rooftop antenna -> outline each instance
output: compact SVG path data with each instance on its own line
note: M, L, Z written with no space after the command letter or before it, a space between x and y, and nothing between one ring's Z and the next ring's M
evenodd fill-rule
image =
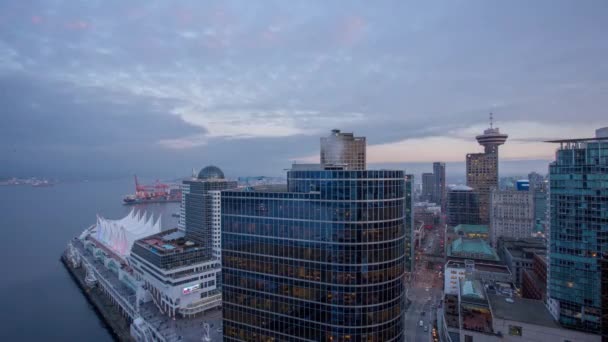
M489 115L490 121L490 127L492 130L493 126L493 114L491 111Z

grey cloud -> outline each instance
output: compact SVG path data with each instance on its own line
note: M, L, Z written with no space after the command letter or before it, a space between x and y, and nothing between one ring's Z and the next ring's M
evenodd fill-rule
M484 121L492 110L500 121L571 122L575 120L600 121L608 104L608 45L605 41L607 7L606 1L513 1L491 4L486 1L381 1L371 5L368 1L338 2L314 1L151 1L36 1L5 1L0 4L0 63L1 87L11 90L0 95L3 104L17 110L3 115L13 128L2 140L15 146L62 146L70 149L100 151L102 138L110 136L117 147L107 143L102 149L109 161L125 169L125 143L137 155L156 153L167 160L166 170L191 164L188 160L209 156L236 169L265 159L264 168L281 168L287 158L316 152L318 133L335 127L353 131L378 144L419 137L442 135ZM203 136L206 145L182 150L164 150L158 141ZM251 126L261 131L239 140ZM50 121L48 112L57 113L57 121ZM274 137L281 128L288 137ZM14 155L10 163L26 162ZM247 157L238 158L239 151L248 151ZM88 134L83 134L92 126L97 128ZM31 91L31 98L19 95Z
M115 175L125 171L121 166L135 169L138 162L147 165L157 159L158 167L167 173L167 166L163 161L170 154L158 149L158 141L190 134L205 134L204 128L189 126L177 116L169 115L162 107L171 108L165 103L152 104L144 98L125 98L120 94L105 93L98 90L75 88L68 84L21 77L17 79L5 76L0 78L0 102L2 106L2 124L0 128L0 155L7 168L1 171L21 174L30 170L37 170L59 176L67 174L88 174L92 169L95 176Z
M1 138L5 143L20 142L35 146L42 144L47 146L55 144L59 145L98 146L135 143L155 143L159 139L176 137L184 134L203 133L204 130L187 125L177 117L168 115L166 110L152 106L145 98L125 98L120 94L109 94L93 89L81 89L65 84L34 79L17 79L5 77L0 79L0 88L5 89L0 95L0 101L3 105L3 121ZM164 104L164 108L170 108L169 104Z

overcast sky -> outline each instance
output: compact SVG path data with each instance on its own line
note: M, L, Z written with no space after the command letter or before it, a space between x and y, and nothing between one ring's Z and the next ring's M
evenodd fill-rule
M522 165L523 175L530 169L546 170L546 161L552 158L554 146L539 142L549 138L593 136L595 128L608 125L608 1L539 1L325 1L196 1L112 1L16 1L0 1L0 176L15 175L113 177L135 173L158 177L174 177L189 174L191 168L215 163L231 175L281 175L293 160L318 161L319 138L334 127L367 137L370 166L418 167L439 159L459 167L467 152L482 151L473 138L488 125L488 112L494 112L497 126L510 137L500 154L507 165Z

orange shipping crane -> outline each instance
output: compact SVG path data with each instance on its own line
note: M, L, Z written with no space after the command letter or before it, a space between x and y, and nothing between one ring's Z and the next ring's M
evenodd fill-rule
M181 201L181 190L177 184L170 185L163 183L158 180L152 185L146 185L140 184L136 175L134 175L135 187L136 191L134 195L128 195L124 197L123 202L126 204L148 203L177 202Z

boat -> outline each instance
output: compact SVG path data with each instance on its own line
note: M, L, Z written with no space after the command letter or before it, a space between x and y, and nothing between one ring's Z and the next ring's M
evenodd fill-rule
M179 198L175 198L162 196L162 197L141 198L137 198L132 195L128 195L123 198L123 204L128 205L144 204L153 203L162 203L181 202L181 197Z
M181 190L178 184L165 184L158 181L158 179L154 185L143 185L138 182L137 176L134 176L135 182L135 194L126 195L123 199L123 204L128 205L138 204L157 203L181 202Z
M43 181L36 181L32 183L32 186L35 187L50 187L54 185L55 184L46 180L41 180Z

